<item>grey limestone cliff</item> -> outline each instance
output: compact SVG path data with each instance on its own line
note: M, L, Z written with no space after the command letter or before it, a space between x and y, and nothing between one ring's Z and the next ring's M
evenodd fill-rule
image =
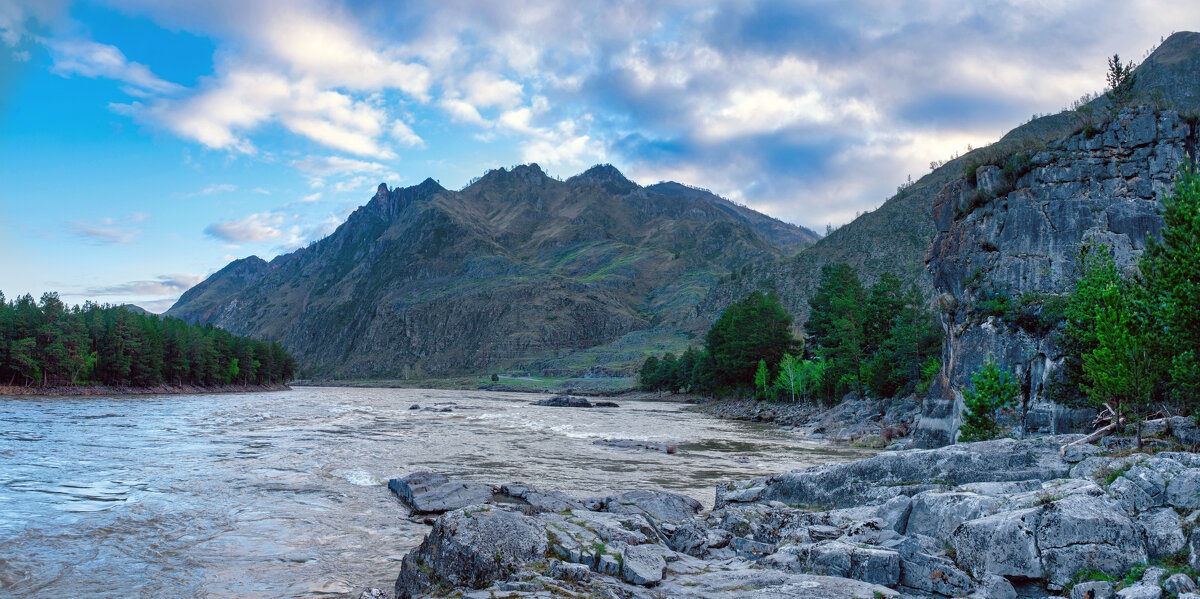
M1017 433L1056 433L1074 430L1088 421L1088 412L1067 407L1051 398L1051 382L1063 358L1053 328L1040 325L1036 319L1003 318L981 302L1000 298L1012 306L1023 305L1035 312L1047 299L1069 295L1079 274L1079 254L1083 247L1105 247L1120 268L1131 273L1148 240L1162 234L1161 202L1178 169L1197 143L1194 129L1175 112L1142 107L1123 109L1108 123L1054 142L1031 156L1028 172L1006 185L999 166L981 166L976 172L976 186L961 178L947 185L935 200L933 209L937 232L927 258L946 335L943 351L943 375L926 403L917 436L919 444L931 446L952 442L962 411L961 390L990 355L1013 371L1021 386L1023 403L1014 424Z

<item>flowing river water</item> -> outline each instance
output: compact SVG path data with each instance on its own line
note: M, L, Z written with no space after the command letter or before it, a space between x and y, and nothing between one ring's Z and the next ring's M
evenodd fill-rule
M455 391L299 387L289 392L251 394L65 398L0 398L0 596L125 597L355 597L365 586L391 589L403 555L418 544L429 527L406 520L407 511L386 487L387 479L424 469L494 484L519 481L584 497L640 487L686 493L711 507L716 483L867 456L867 451L809 443L772 426L718 419L684 410L681 404L619 400L620 408L589 409L536 407L528 394ZM679 443L677 454L618 449L595 444L599 439L630 439ZM408 409L412 404L429 405L454 402L451 413Z

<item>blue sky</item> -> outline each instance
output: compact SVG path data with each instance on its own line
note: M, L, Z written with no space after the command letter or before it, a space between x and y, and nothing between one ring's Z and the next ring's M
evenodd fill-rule
M268 259L326 235L383 182L404 187L430 177L457 189L490 168L537 161L551 175L567 177L597 163L612 163L640 184L674 180L701 186L773 216L821 231L880 205L907 176L921 177L932 162L989 142L1036 113L1058 112L1079 96L1102 88L1107 55L1137 60L1173 30L1200 28L1200 4L1180 2L879 1L875 2L427 2L216 0L212 2L0 0L0 290L8 296L58 290L67 301L133 302L161 312L189 287L234 259L254 254Z

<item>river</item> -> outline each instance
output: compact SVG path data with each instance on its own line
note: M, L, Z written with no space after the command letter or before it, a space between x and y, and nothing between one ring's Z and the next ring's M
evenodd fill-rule
M294 391L254 394L62 398L0 398L0 596L181 597L355 597L365 586L391 590L402 556L419 542L429 527L406 520L407 511L386 487L387 479L424 469L495 484L519 481L584 497L640 487L686 493L711 507L715 484L822 463L864 457L871 452L804 442L772 426L718 419L686 411L679 404L620 400L621 408L581 409L529 406L535 395L490 392L298 387ZM614 449L593 443L606 438L679 443L677 454ZM408 409L454 403L449 413Z

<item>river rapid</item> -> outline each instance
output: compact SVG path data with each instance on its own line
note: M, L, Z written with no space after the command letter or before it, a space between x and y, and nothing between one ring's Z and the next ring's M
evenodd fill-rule
M618 400L620 408L586 409L529 406L539 396L492 392L300 387L288 392L250 394L61 398L0 398L0 596L185 597L355 597L364 587L392 588L403 555L418 544L429 527L406 520L407 511L386 486L387 479L424 469L495 484L519 481L584 497L627 489L660 489L692 495L711 508L715 484L828 462L864 458L872 452L805 442L772 426L718 419L684 410L682 404ZM598 439L636 439L680 444L677 454L616 449L595 444ZM451 413L408 409L453 403Z

